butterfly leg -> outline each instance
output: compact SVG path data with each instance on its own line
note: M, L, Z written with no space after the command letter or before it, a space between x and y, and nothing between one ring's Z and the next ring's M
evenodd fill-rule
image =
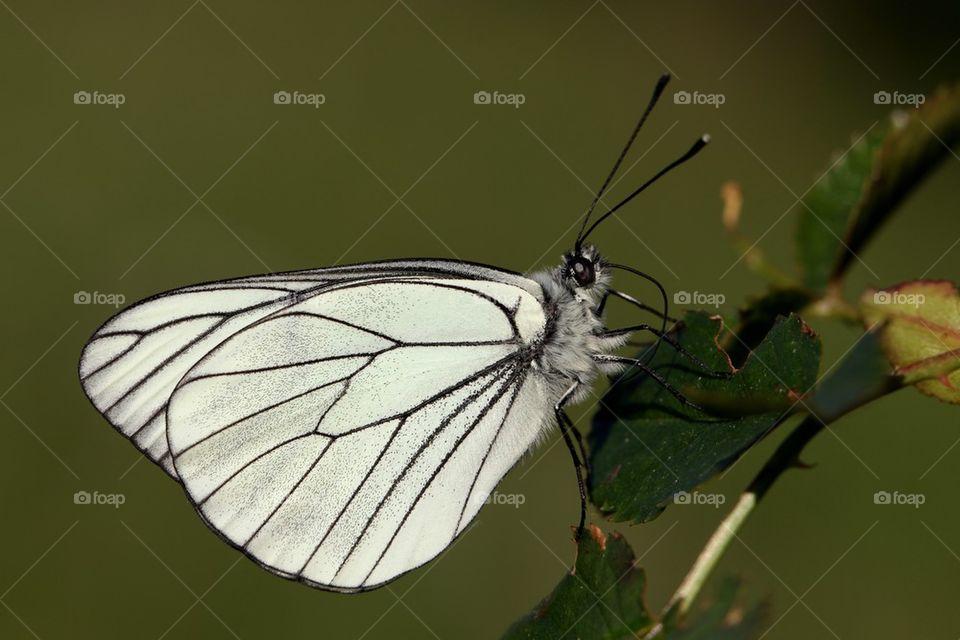
M575 535L575 542L579 543L584 529L586 516L586 504L587 498L583 471L586 466L586 454L582 435L565 412L563 407L581 383L575 382L561 397L554 406L555 413L562 436L572 458L576 474L580 498L580 514L578 526ZM580 452L579 456L577 452L570 432L574 433Z
M593 356L594 360L601 363L612 363L625 364L636 367L648 375L675 397L684 405L699 411L705 411L702 407L686 398L681 392L672 385L660 374L649 367L640 359L610 355L601 354Z
M645 323L619 329L605 331L600 334L604 337L614 337L629 334L638 331L648 331L666 343L683 356L687 358L703 370L710 373L719 378L730 378L733 374L729 372L717 371L697 356L684 348L668 333L666 333L657 328Z
M575 437L578 449L585 473L585 481L589 482L592 471L590 463L586 453L586 448L583 436L581 432L570 418L564 413L569 428Z

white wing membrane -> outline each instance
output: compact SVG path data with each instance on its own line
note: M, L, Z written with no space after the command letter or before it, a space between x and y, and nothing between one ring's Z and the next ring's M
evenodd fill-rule
M461 530L460 521L472 478L482 463L482 449L476 444L497 433L505 421L519 382L515 373L506 370L500 377L494 376L472 394L469 404L457 415L432 411L420 418L432 428L430 445L420 449L393 481L386 492L366 518L358 518L363 526L344 556L344 546L326 554L322 546L307 569L309 580L350 587L380 584L432 558L445 548ZM452 464L451 457L456 453L463 454ZM423 502L427 490L432 490L432 495Z
M515 404L528 376L526 350L530 345L520 333L546 325L540 304L528 291L507 284L464 280L415 278L381 280L324 291L253 324L214 349L185 375L169 401L167 434L176 470L188 493L209 524L261 564L278 573L325 587L347 590L369 589L421 564L441 552L477 512L469 501L478 477L492 473L498 481L532 443L541 427L542 412L521 426ZM513 449L490 456L495 441L509 423ZM281 345L302 345L297 354ZM324 336L323 343L310 341L308 336Z
M532 353L546 326L540 286L526 278L479 265L441 261L404 261L262 276L182 288L141 302L109 320L86 345L79 368L84 389L96 407L143 452L178 479L208 524L258 563L276 573L324 588L352 591L376 587L436 557L469 524L501 478L535 442L550 408L542 377L530 368Z
M521 276L480 265L438 260L405 260L255 276L189 286L149 298L124 310L102 326L85 346L80 362L80 377L84 390L96 408L141 451L176 478L166 442L166 406L171 393L184 374L213 348L244 327L274 312L331 286L387 277L408 277L423 274L439 277L470 277L479 283L485 280L507 283L535 294L536 285Z
M175 472L167 454L165 412L168 398L184 374L215 346L243 327L295 301L294 294L310 292L326 285L330 279L304 276L297 279L264 281L261 277L186 288L151 298L128 309L108 321L85 346L80 363L80 375L85 392L99 411L143 452L174 476Z

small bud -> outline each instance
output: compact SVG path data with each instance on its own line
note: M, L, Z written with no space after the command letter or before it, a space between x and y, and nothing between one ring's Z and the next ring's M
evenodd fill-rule
M735 233L738 229L742 204L742 192L739 183L733 181L729 181L723 184L721 191L721 197L724 203L722 215L722 221L726 230L731 233Z

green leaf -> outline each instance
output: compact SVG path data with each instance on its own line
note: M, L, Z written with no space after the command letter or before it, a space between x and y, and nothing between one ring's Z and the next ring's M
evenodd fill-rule
M653 620L644 605L643 596L646 582L643 570L635 566L635 556L628 543L616 532L607 537L596 525L590 525L579 545L574 571L566 573L552 593L528 614L516 622L504 635L505 640L529 639L557 640L562 639L607 640L638 637L653 625Z
M891 367L882 349L880 324L876 324L869 329L857 342L845 357L817 387L812 396L806 403L809 410L825 424L829 424L841 416L869 402L901 387L900 383L891 373Z
M646 582L644 571L635 564L635 556L629 544L616 531L608 536L595 525L590 525L580 543L574 570L565 574L551 594L509 628L503 636L503 640L609 640L641 638L654 627L656 620L648 613L644 601ZM664 622L665 629L656 635L657 640L754 640L759 637L766 618L766 607L761 605L745 610L735 604L740 581L734 579L726 579L711 604L690 623L682 620L678 627L672 617Z
M725 417L709 416L685 406L649 376L632 376L618 382L606 393L590 434L591 462L590 491L593 502L613 520L649 521L659 514L676 493L691 490L731 464L745 450L778 424L815 382L820 356L820 340L798 317L781 318L733 377L723 378L703 371L663 343L650 364L688 397ZM684 325L675 335L679 343L717 371L730 371L728 357L717 345L722 322L699 311L686 314Z
M739 319L733 330L724 337L721 344L735 365L740 364L745 360L751 350L759 344L772 328L779 317L798 312L815 300L806 289L795 287L774 287L762 295L750 297L739 309Z
M737 604L737 597L741 584L739 579L730 577L724 579L712 603L701 613L695 616L689 624L685 623L665 636L670 640L757 640L769 629L769 615L768 606L763 602L747 609Z
M949 403L960 404L960 294L954 284L946 281L913 281L879 291L868 290L860 300L866 324L882 323L881 342L885 354L904 384L913 384L924 393Z
M887 126L878 124L854 144L841 159L835 160L831 167L802 200L797 231L798 254L804 285L810 289L819 292L825 289L844 248L841 242L852 219L865 186L870 180L878 151L887 133Z
M798 252L805 286L820 293L832 282L838 281L879 227L940 160L950 154L949 148L960 142L960 85L941 87L921 108L895 112L889 122L878 124L859 139L840 160L831 165L823 177L804 198L797 234Z

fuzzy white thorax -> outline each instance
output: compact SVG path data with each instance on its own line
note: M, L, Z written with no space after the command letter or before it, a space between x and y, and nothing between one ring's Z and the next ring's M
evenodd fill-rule
M590 385L599 373L613 374L620 369L620 365L599 363L594 359L595 355L608 354L622 346L627 341L627 336L605 337L601 335L606 328L603 319L595 311L609 288L610 277L609 268L592 246L585 246L579 254L593 262L596 278L594 283L585 287L580 286L569 272L567 255L559 268L531 273L527 276L541 285L544 295L544 306L548 316L546 329L541 348L541 355L536 364L548 382L552 397L559 399L575 382L579 383L577 390L568 401L572 403L581 401L589 391Z

